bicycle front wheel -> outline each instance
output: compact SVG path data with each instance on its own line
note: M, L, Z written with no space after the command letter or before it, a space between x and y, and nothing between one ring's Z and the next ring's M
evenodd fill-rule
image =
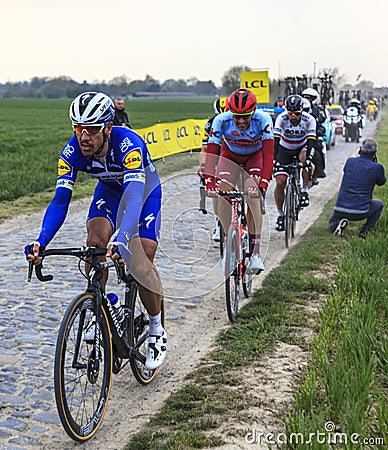
M292 183L287 183L285 202L285 244L287 248L289 248L293 231L294 223L293 200L294 195Z
M57 339L54 370L54 383L56 403L61 422L67 434L74 440L78 442L83 442L89 439L94 435L101 424L106 410L110 392L112 372L112 348L109 325L106 315L103 308L99 326L96 324L95 297L92 293L85 292L74 299L69 306L66 311L61 324Z
M130 346L135 350L130 360L131 369L135 378L140 384L147 385L154 379L158 369L148 369L145 364L147 354L148 350L149 322L148 314L139 296L138 292L137 285L134 285L130 305L130 321L129 325L130 341ZM165 320L165 306L163 290L161 292L161 317L162 325L164 328ZM154 270L160 281L159 273L156 268L154 266Z
M250 258L250 254L244 251L243 254L243 276L242 281L243 291L246 298L250 296L252 290L252 286L253 278L254 275L247 270Z
M237 317L239 300L240 277L239 270L239 236L237 226L231 226L229 229L225 249L225 280L226 302L228 318L233 323Z

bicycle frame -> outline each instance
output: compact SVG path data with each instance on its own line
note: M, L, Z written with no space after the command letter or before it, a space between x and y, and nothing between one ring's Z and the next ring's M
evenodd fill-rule
M132 275L125 273L125 269L116 261L99 262L99 256L105 256L106 252L106 248L86 247L72 248L50 249L41 251L39 255L43 258L50 256L75 256L82 260L88 258L87 263L91 266L87 279L88 281L87 292L92 292L95 298L96 326L100 327L101 308L106 310L112 335L112 341L119 357L127 359L133 356L144 364L145 358L138 350L144 340L132 347L128 342L128 314L125 315L124 327L119 323L114 311L114 308L106 298L105 291L105 286L101 283L103 271L115 266L118 283L125 282L125 304L123 305L124 311L128 311L128 306L137 292L138 285ZM52 275L43 275L42 271L43 267L42 263L35 267L36 277L43 282L50 281L53 279ZM30 262L28 276L28 281L31 281L33 266ZM78 355L78 350L73 357L76 362ZM99 343L95 341L96 349L100 349ZM99 333L95 333L95 339L99 339ZM77 349L79 349L79 336L77 340ZM98 358L96 354L96 362Z
M229 228L234 227L238 230L239 263L238 272L239 276L242 277L243 271L243 245L241 245L243 236L247 231L247 221L245 211L246 203L244 198L247 194L247 192L235 190L233 191L221 191L220 194L222 196L231 196L231 222Z
M149 384L153 379L158 369L149 369L145 366L146 358L149 320L148 315L140 299L137 295L138 283L117 260L100 262L99 258L106 255L106 248L88 247L40 250L42 261L46 256L57 255L75 256L79 258L79 269L88 281L86 290L71 300L63 316L58 333L54 365L54 389L58 413L63 427L69 436L77 442L83 442L89 439L95 434L103 419L107 407L112 379L112 372L117 373L129 363L134 376L140 384ZM124 320L118 319L116 310L107 298L103 281L103 272L115 266L118 283L125 281ZM37 278L43 282L53 280L52 275L42 275L42 262L35 269ZM89 265L87 276L81 268L81 260ZM34 265L29 262L28 279L30 281ZM164 323L164 302L161 294L162 308L162 323ZM127 359L126 363L122 365L122 359Z

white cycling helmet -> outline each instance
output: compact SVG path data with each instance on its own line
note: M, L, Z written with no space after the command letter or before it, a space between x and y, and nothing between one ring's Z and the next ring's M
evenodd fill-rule
M102 125L106 126L109 122L113 120L114 114L114 105L112 99L104 93L89 91L81 94L74 99L70 106L69 115L70 115L70 119L73 125Z
M312 112L311 111L311 105L310 101L307 98L303 98L302 101L303 107L303 111L304 111L308 113Z
M317 90L312 88L306 88L306 89L302 91L302 97L308 99L312 105L315 105L319 103L320 101L320 96Z
M350 104L356 103L354 104L360 105L360 101L356 98L352 98L350 101Z

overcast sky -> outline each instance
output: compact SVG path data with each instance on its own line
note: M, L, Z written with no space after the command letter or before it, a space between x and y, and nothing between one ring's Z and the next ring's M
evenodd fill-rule
M289 75L313 74L314 69L338 67L349 83L354 83L358 74L362 74L361 79L373 81L377 87L388 84L388 1L384 0L207 0L113 0L104 2L100 0L11 0L0 0L1 8L0 45L0 83L29 80L34 77L55 77L65 75L79 82L108 81L116 76L125 75L131 79L143 79L147 74L161 82L169 78L184 79L195 77L202 81L213 80L219 87L223 73L235 65L244 65L254 68L268 68L271 79Z

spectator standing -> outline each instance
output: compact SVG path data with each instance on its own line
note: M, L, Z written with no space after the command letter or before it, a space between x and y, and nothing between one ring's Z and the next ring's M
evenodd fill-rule
M124 126L128 128L132 129L127 113L125 110L124 103L124 99L121 97L117 97L114 103L115 112L113 121L113 125L120 126Z

